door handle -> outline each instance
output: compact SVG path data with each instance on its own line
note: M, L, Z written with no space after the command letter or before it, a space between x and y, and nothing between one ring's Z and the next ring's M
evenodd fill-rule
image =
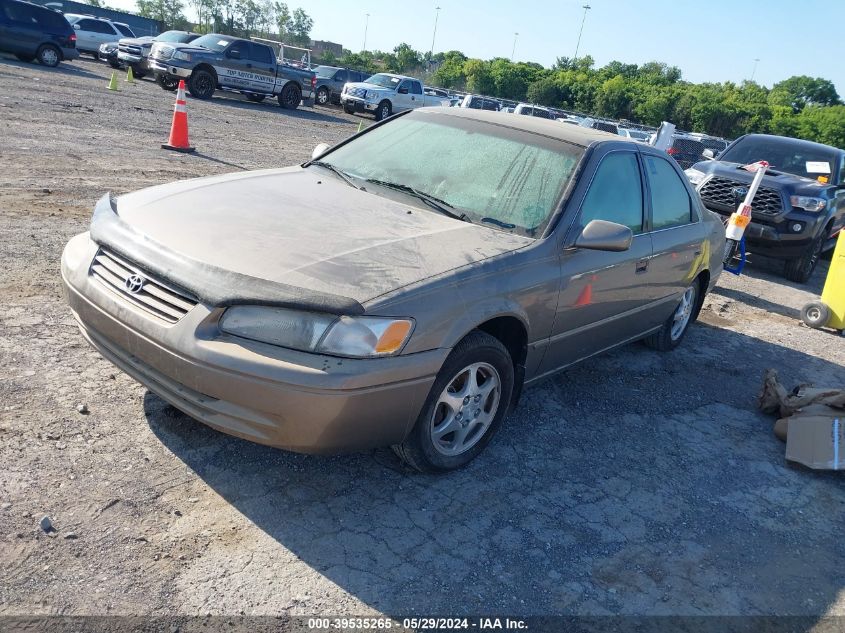
M647 272L649 261L648 259L643 259L636 262L636 274Z

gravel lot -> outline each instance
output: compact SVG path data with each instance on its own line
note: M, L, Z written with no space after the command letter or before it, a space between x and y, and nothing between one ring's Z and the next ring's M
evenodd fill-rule
M318 142L336 142L354 132L362 119L333 108L283 111L273 102L256 106L232 95L189 104L190 132L199 153L189 156L159 150L168 133L174 97L147 80L107 92L108 66L87 60L51 69L0 57L0 397L3 406L0 427L0 614L205 614L460 615L464 614L845 615L844 519L843 474L816 472L786 464L770 420L754 410L764 369L778 367L786 384L845 385L845 341L833 333L809 330L797 321L799 306L821 291L827 260L806 288L787 283L772 262L756 261L742 278L725 275L680 350L664 355L635 344L590 361L532 388L484 455L464 471L438 478L406 472L389 450L334 458L300 456L248 443L210 430L181 414L104 361L84 343L60 297L57 265L65 241L86 227L93 204L106 190L120 193L174 179L302 162ZM58 531L50 538L38 526L46 514Z

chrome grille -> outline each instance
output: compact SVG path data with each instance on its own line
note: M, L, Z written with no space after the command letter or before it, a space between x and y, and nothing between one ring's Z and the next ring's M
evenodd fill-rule
M360 88L352 88L348 90L347 94L356 97L361 98L365 98L366 93L366 89Z
M712 203L719 206L729 207L732 212L742 202L743 196L738 199L734 196L733 190L738 187L747 189L750 185L743 182L721 177L713 177L702 186L699 192L702 199L706 204ZM783 211L783 202L781 194L778 190L761 186L758 190L752 203L752 215L757 214L767 216L773 216L779 214Z
M92 276L109 289L145 311L169 323L175 323L196 306L197 301L181 291L150 277L147 273L105 249L100 249L95 257L90 270ZM140 276L142 280L141 288L133 293L128 288L129 276Z
M155 57L158 59L168 60L172 58L174 52L174 48L170 46L164 45L160 45L155 48Z
M126 53L134 55L141 55L141 47L136 45L131 45L119 43L118 47L120 51Z

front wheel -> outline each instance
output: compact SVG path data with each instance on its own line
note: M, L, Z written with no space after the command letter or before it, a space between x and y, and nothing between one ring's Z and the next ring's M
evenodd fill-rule
M393 447L397 455L412 468L425 472L443 472L459 468L470 462L485 448L501 425L510 407L514 386L514 367L509 352L497 338L480 331L474 331L465 337L452 351L438 374L414 427L403 443Z
M168 75L160 74L156 76L156 83L163 89L167 91L175 91L178 87L178 79L175 78Z
M191 75L188 82L188 88L192 97L202 100L207 100L211 99L216 89L216 79L209 71L203 70L195 70Z
M118 62L113 60L109 60L109 64L113 69L118 70L121 68L121 64Z
M355 112L355 108L349 101L343 103L343 105L344 111L348 114L354 114Z
M694 321L698 308L700 287L697 279L684 292L676 309L658 331L644 339L646 345L659 351L670 351L679 345L687 331L690 323Z
M55 46L49 45L42 45L38 50L36 56L39 62L43 65L49 67L56 67L61 60L61 55L59 50Z
M283 88L278 97L279 105L283 108L293 110L298 107L302 99L301 90L297 84L289 81Z
M824 233L816 238L804 254L796 259L787 260L784 267L784 276L791 281L802 284L807 282L810 278L815 269L822 252L826 240Z
M390 116L392 112L392 107L390 101L385 100L380 102L375 113L375 119L378 121L384 120Z

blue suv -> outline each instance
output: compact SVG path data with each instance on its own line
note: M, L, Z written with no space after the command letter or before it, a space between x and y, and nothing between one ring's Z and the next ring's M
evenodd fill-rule
M76 47L76 33L62 14L51 9L23 0L0 0L0 50L15 54L20 60L29 62L36 59L45 66L55 67L62 61L68 61L80 57Z

